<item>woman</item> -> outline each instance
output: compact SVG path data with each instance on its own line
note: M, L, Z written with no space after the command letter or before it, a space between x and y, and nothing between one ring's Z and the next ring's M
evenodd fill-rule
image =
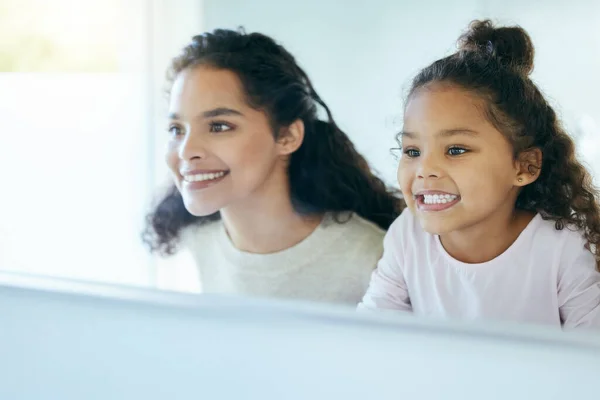
M403 209L404 203L372 173L366 161L355 149L348 137L336 125L329 109L315 91L309 79L290 53L264 34L216 30L196 37L172 63L168 130L170 138L166 159L175 183L149 216L144 239L152 251L173 255L180 240L191 252L199 270L203 292L208 292L357 304L366 290L372 272L382 254L382 240L387 228ZM319 105L327 115L327 121L318 120Z

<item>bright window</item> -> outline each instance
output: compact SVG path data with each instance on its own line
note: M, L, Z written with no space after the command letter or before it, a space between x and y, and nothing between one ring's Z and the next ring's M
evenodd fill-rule
M2 196L0 211L0 269L91 280L140 285L155 284L154 262L142 246L140 239L143 217L157 181L156 154L159 106L163 100L164 68L175 50L183 46L191 33L201 29L191 17L198 8L192 8L197 2L183 1L172 4L157 0L94 0L78 1L56 0L3 0L0 4L0 147ZM179 27L170 29L176 19ZM182 23L187 24L187 30L181 28Z

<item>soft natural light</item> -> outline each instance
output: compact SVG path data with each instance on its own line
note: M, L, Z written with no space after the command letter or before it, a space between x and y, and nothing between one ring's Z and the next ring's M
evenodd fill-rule
M6 268L13 268L39 273L49 273L81 278L143 284L147 278L146 257L138 243L142 208L149 184L145 164L147 144L143 131L143 93L127 75L113 74L58 75L34 74L1 74L0 112L3 117L0 121L2 162L6 167L2 173L4 192L0 231L3 247L0 263Z
M596 29L600 8L599 2L585 1L563 7L562 3L550 2L539 8L515 0L436 2L437 6L384 0L356 8L347 8L341 16L339 2L308 0L302 2L215 0L0 0L0 180L3 188L0 212L0 269L92 280L195 291L199 280L187 253L163 260L149 255L139 239L144 217L157 187L168 181L163 156L165 140L165 73L170 60L196 34L217 28L234 29L241 26L273 36L293 53L354 143L389 184L396 180L396 163L390 153L395 133L401 128L402 100L409 81L418 69L453 49L455 35L472 19L490 15L502 22L521 24L530 32L536 44L535 78L577 141L578 151L595 173L596 183L600 184L600 104L593 88L598 88L600 30Z
M163 0L53 0L3 0L0 4L0 132L0 179L4 188L0 210L0 269L89 280L136 285L158 285L156 260L148 254L140 239L145 214L157 186L163 182L162 143L165 71L170 59L200 28L202 2L193 0L170 2ZM176 262L166 280L178 280Z

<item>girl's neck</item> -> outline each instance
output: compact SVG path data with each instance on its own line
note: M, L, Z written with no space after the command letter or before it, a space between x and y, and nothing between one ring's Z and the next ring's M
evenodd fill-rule
M323 215L314 215L306 216L298 214L293 208L287 184L287 177L285 183L280 182L263 188L248 199L238 204L231 205L221 210L222 219L230 239L236 248L242 251L259 254L273 253L287 249L301 242L313 232L321 222Z
M454 258L465 263L482 263L490 261L502 254L510 247L535 216L535 213L513 209L508 211L503 210L499 210L484 221L462 230L449 233L440 236L440 241L447 252Z

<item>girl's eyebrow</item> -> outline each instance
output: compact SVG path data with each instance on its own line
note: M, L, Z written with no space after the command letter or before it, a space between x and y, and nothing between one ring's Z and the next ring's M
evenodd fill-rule
M458 135L478 136L479 134L478 132L467 128L455 128L451 129L445 129L437 132L437 135L446 137ZM403 137L414 139L419 135L417 133L406 131L402 131L399 136L405 138Z

